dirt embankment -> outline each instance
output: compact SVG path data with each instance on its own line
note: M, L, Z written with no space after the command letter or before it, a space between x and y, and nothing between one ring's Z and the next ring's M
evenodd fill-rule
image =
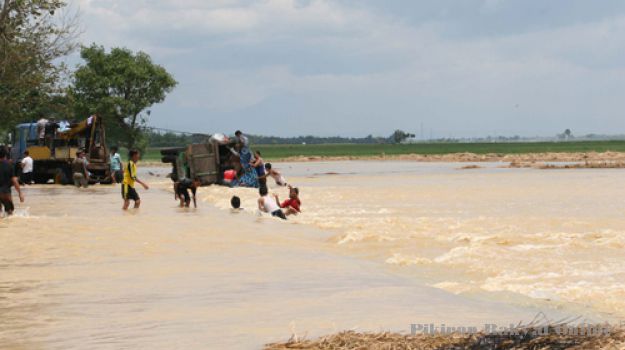
M434 155L413 154L397 155L355 156L338 156L334 157L320 156L299 156L276 159L272 161L281 162L308 162L331 161L365 160L380 161L409 161L432 162L504 162L522 164L544 162L560 162L617 163L625 163L625 152L604 152L602 153L592 152L586 153L539 153L517 154L501 154L491 153L487 154L461 153Z

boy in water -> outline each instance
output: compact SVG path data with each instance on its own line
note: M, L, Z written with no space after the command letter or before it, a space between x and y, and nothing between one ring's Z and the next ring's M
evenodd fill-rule
M192 180L185 178L174 184L174 187L176 198L180 200L180 208L184 207L189 208L190 206L191 199L189 194L189 190L191 190L193 198L194 207L197 208L196 193L198 187L200 187L201 183L200 179L196 177Z
M286 220L286 216L280 208L277 196L270 197L268 194L268 190L266 186L261 186L259 190L260 197L258 200L258 207L261 212L270 213L273 217L277 217Z
M143 186L145 190L149 189L148 185L143 182L137 178L137 170L136 163L139 161L140 155L139 151L135 150L131 150L129 153L129 160L127 165L124 170L124 177L122 185L122 196L124 201L123 210L127 210L129 206L131 200L135 201L134 208L139 208L141 203L140 197L139 196L135 189L135 181Z
M301 202L299 198L299 188L289 186L289 198L280 204L280 206L284 211L285 215L289 216L290 215L296 215L301 213Z
M241 201L239 197L237 196L233 196L230 201L232 209L231 210L232 213L237 213L243 211L243 208L241 208Z
M266 171L267 175L265 176L270 176L273 178L277 185L282 186L286 186L288 185L286 181L280 172L272 168L272 164L270 163L266 163L265 166Z
M29 150L24 152L24 157L21 162L21 181L23 184L30 185L33 183L33 166L34 162L32 158L29 154Z
M24 203L24 197L21 191L18 179L15 175L14 170L14 166L7 159L8 155L8 151L4 146L0 146L0 209L4 208L5 213L9 216L13 214L14 208L11 191L11 187L15 187L16 190L19 196L20 202Z
M120 156L118 152L118 148L115 146L111 147L110 156L110 165L111 177L112 183L121 183L123 180L122 161Z

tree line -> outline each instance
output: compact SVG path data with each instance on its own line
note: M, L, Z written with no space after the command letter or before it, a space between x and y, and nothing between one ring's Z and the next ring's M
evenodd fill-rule
M371 135L359 138L355 137L342 137L338 136L330 137L306 136L288 137L284 137L253 135L247 135L251 143L255 144L270 145L333 144L394 144L404 142L407 138L414 138L414 134L398 130L388 137L375 137ZM183 147L192 143L199 143L204 142L208 139L210 135L184 133L176 132L157 132L147 129L145 132L145 138L149 147Z

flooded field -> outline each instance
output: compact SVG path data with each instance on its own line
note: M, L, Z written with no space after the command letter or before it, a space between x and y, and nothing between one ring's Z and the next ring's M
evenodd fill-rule
M466 164L441 163L373 162L331 163L304 163L285 165L282 170L304 176L292 180L302 187L302 198L307 212L294 220L298 223L311 225L333 233L329 240L340 250L393 266L396 271L411 274L433 286L455 293L495 296L524 303L571 308L587 313L597 313L604 317L625 317L625 252L625 187L622 183L625 171L609 169L561 170L506 169L499 163L484 164L480 169L462 169ZM227 205L212 188L207 199L223 207Z
M258 215L255 209L256 193L251 189L201 188L199 209L177 209L165 169L150 169L159 176L145 176L153 188L140 192L145 202L141 210L122 213L119 187L94 186L86 190L55 186L27 187L27 200L13 218L0 221L0 349L83 349L260 348L262 344L286 339L292 334L313 336L348 329L409 331L411 323L441 323L478 326L491 322L504 325L531 320L539 310L554 318L582 315L590 319L616 321L625 317L625 252L625 189L622 170L606 169L569 170L501 169L494 163L481 169L459 170L461 164L398 162L331 162L278 164L288 181L300 187L304 213L286 223ZM241 195L245 212L235 214L228 210L231 195ZM275 192L286 197L285 189L271 188Z

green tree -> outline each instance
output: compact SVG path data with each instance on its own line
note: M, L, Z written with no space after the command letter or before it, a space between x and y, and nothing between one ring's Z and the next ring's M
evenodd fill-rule
M573 137L572 131L570 129L566 129L562 134L559 134L557 135L558 139L567 141L568 140L572 139Z
M411 134L401 130L396 130L390 137L391 142L398 144L409 138L413 138L416 136L413 134Z
M178 84L175 80L163 67L153 63L150 57L146 53L140 52L134 53L126 48L113 48L108 54L102 46L93 45L81 48L81 57L86 63L75 70L71 94L75 102L77 115L97 114L103 118L109 131L109 135L118 140L126 147L131 148L143 145L142 130L150 114L149 107L164 100L166 96Z
M0 130L11 128L15 122L34 119L43 114L64 114L68 112L69 101L64 94L63 79L67 71L65 65L56 63L61 58L72 52L76 48L75 39L77 35L77 15L72 16L62 9L67 5L63 0L0 0Z

